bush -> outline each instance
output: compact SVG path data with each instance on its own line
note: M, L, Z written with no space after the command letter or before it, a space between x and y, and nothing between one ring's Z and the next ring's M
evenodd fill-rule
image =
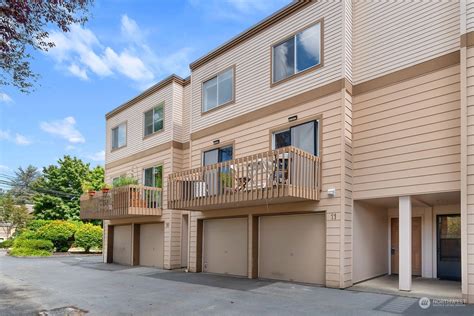
M28 223L26 227L27 229L35 232L37 231L44 226L52 222L50 221L52 220L33 220L29 222Z
M102 227L98 226L88 223L83 225L76 231L75 235L75 246L84 248L87 253L92 248L102 248Z
M29 230L25 230L19 234L15 239L15 240L20 239L30 240L33 239L39 239L38 234L37 232Z
M9 239L5 240L1 242L0 243L0 248L11 248L13 245L13 239Z
M14 245L14 249L17 248L28 248L36 250L46 250L44 251L52 252L54 248L54 246L52 242L48 240L44 240L36 239L37 240L29 239L16 239L13 244Z
M54 244L56 251L61 252L67 252L69 248L70 248L74 241L74 234L78 226L70 222L64 221L56 220L52 221L39 229L37 233L38 237L42 239L50 240Z
M46 250L37 249L25 248L19 248L15 247L9 251L9 254L13 256L23 257L32 256L42 256L42 257L51 255L51 252Z

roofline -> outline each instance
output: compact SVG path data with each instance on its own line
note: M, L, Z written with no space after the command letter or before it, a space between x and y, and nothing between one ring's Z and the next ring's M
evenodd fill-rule
M308 0L294 0L289 4L263 20L239 34L215 49L190 64L190 69L194 70L211 60L227 51L237 45L243 42L252 37L271 26L308 5L314 1Z
M170 84L174 82L184 87L190 83L190 76L184 79L174 74L173 74L162 80L138 95L116 108L106 114L106 119L109 119L114 116L135 104L136 103L161 89Z

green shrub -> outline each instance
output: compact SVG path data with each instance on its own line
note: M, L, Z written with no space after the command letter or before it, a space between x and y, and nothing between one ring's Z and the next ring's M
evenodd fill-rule
M0 248L11 248L13 245L13 241L15 240L11 239L6 239L8 240L5 240L1 242L0 243Z
M38 233L34 231L30 230L24 230L23 232L18 235L15 239L25 239L29 240L34 239L39 239L38 237Z
M49 240L55 245L56 251L61 252L67 252L69 248L70 248L74 241L74 234L78 226L70 222L66 221L55 220L40 228L37 233L39 238Z
M16 239L13 244L14 245L14 249L17 248L28 248L38 250L46 250L44 251L52 252L54 248L54 246L52 242L48 240L44 240L36 239L37 240L31 239Z
M52 221L50 220L33 220L29 222L28 223L26 227L28 230L35 231L35 232L39 230L42 227L50 223Z
M21 248L15 247L8 252L12 256L24 257L31 256L42 256L42 257L51 255L51 252L46 250L36 249L26 248Z
M75 246L84 248L87 253L92 248L102 248L102 227L98 226L88 223L83 225L76 231L75 236L75 243L74 241Z
M132 185L136 185L138 184L138 180L132 177L126 176L122 176L120 177L114 181L113 186L114 188L123 186Z

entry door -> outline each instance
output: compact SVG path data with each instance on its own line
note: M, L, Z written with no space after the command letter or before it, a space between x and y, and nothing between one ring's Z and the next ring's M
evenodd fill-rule
M456 280L461 280L461 220L460 215L437 215L437 275L439 279Z
M228 161L233 159L233 146L226 146L228 147L219 148L204 152L203 159L203 165L205 166L215 164L222 162ZM221 182L223 175L229 173L228 168L221 168L221 170L215 169L216 170L206 171L204 176L208 191L208 195L217 195L221 187Z
M422 252L421 235L421 217L413 217L412 220L412 274L416 276L421 276L421 256ZM399 218L392 218L391 223L391 274L399 274Z

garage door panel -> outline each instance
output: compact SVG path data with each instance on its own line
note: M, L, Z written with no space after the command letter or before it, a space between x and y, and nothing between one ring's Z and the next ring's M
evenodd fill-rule
M114 226L113 249L113 262L116 263L126 265L131 265L131 253L132 249L131 234L132 232L131 225L122 225L118 226Z
M263 278L274 279L321 284L325 284L325 217L321 214L305 214L303 215L265 216L260 218L259 233L259 276Z
M234 218L232 219L222 219L204 220L203 227L203 271L212 273L227 274L243 276L247 276L247 260L248 256L247 249L247 218Z
M139 264L143 266L147 266L154 267L163 268L164 262L164 227L163 223L156 223L152 224L140 224L140 241L139 260Z

